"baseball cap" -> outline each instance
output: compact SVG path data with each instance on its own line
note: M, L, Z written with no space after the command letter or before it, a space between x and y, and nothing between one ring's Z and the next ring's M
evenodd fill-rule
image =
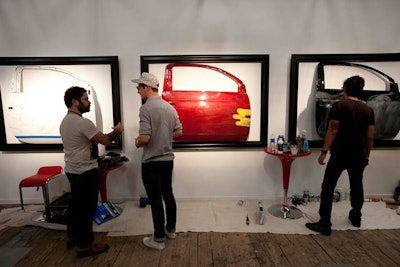
M145 72L143 72L140 78L136 79L132 79L131 81L135 83L142 84L144 84L153 88L154 88L158 89L159 85L159 82L155 75Z

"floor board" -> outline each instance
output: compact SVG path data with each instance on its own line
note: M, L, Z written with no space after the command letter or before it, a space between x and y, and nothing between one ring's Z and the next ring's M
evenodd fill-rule
M400 229L344 231L333 231L330 237L319 235L289 235L265 233L228 233L204 232L200 233L190 232L177 234L177 238L173 240L166 240L166 249L162 251L151 250L142 244L142 236L108 237L106 233L95 233L96 242L106 242L110 245L110 249L107 253L82 259L77 259L75 249L66 250L66 244L65 231L60 231L31 226L23 227L10 227L0 230L0 248L30 248L29 252L13 266L17 267L34 266L150 266L257 266L332 266L336 265L372 267L379 266L400 266Z

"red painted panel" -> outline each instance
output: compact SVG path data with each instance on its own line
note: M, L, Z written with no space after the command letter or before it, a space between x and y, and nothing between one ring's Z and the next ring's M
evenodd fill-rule
M249 100L244 83L238 78L226 71L216 67L202 64L186 63L167 64L165 72L163 93L161 97L175 107L180 117L183 127L183 136L174 141L204 142L241 141L246 141L249 135L251 114ZM214 91L207 91L207 89L199 91L173 90L173 67L194 67L203 68L218 72L237 83L237 92Z

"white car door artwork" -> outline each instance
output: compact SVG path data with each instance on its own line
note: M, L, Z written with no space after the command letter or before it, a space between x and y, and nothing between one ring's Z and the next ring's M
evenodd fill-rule
M0 85L3 104L4 122L6 129L7 143L36 144L60 144L62 143L59 131L59 125L66 113L67 109L64 102L64 94L67 88L74 86L80 86L88 90L91 103L91 111L83 115L96 123L96 110L95 91L93 87L74 73L63 67L58 67L42 65L34 66L29 65L27 66L17 66L6 71L12 78L8 83L4 78L4 72L1 79L6 82ZM9 73L11 69L14 73Z

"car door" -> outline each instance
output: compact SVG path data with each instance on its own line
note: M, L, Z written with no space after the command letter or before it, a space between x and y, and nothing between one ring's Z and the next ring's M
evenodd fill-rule
M174 140L178 142L219 142L246 141L248 137L250 128L251 114L250 104L245 85L241 80L232 74L220 68L210 65L190 63L173 63L166 66L165 71L162 98L174 106L178 113L183 126L183 136Z

